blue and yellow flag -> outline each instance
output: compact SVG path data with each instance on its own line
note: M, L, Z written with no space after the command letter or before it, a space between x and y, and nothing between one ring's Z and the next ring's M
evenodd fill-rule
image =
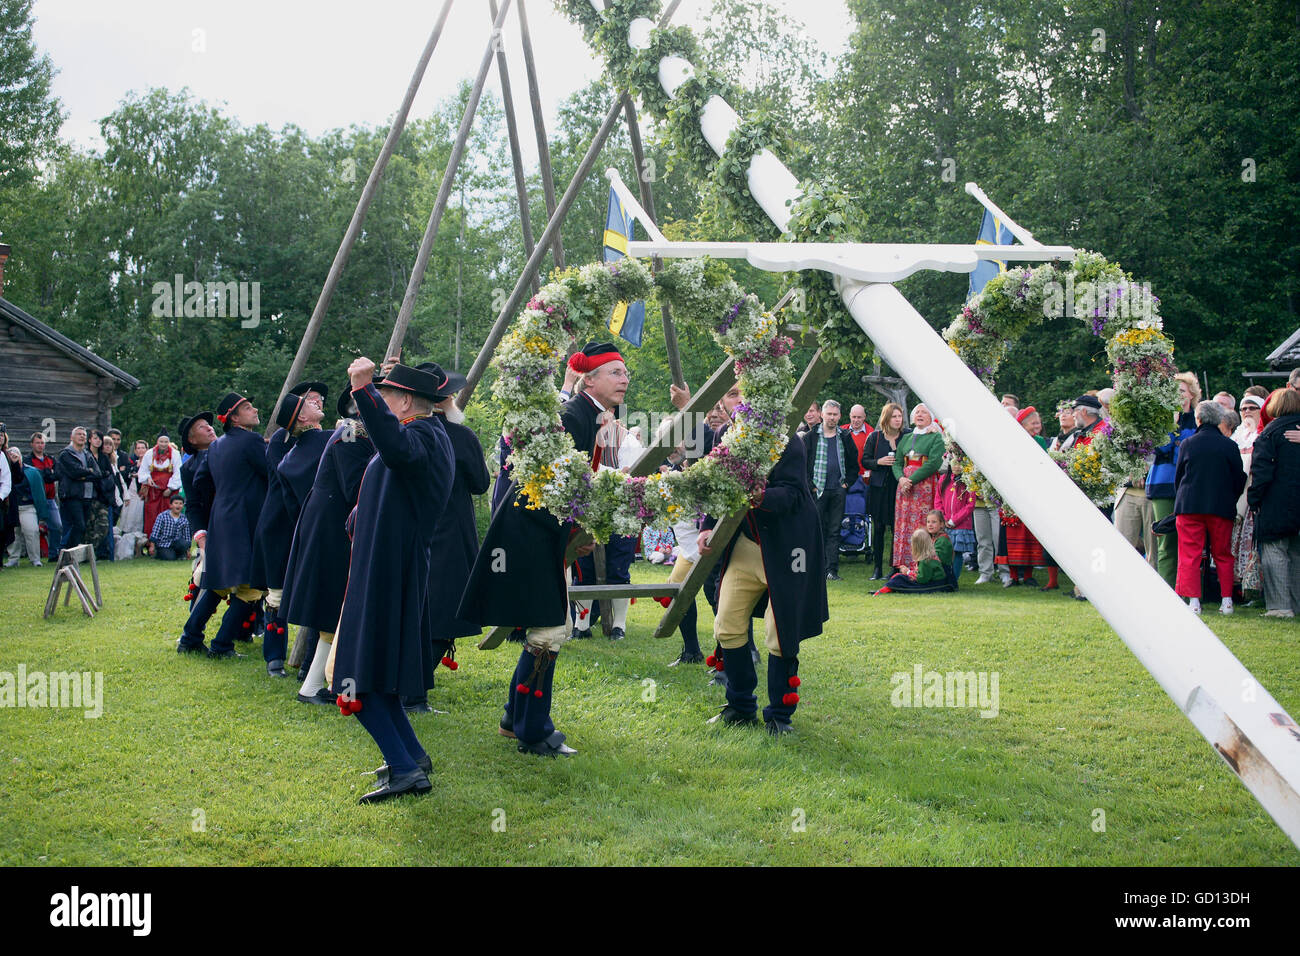
M986 209L984 213L976 244L1009 245L1015 243L1015 237L1007 227L1003 225L999 219ZM1006 261L990 260L981 260L970 274L968 300L980 294L987 283L998 274L1007 270Z
M625 209L615 190L610 189L607 218L603 241L603 262L613 262L626 256L629 241L633 238L634 219ZM645 313L645 302L641 300L633 303L621 302L615 306L609 322L609 330L638 348L642 341Z

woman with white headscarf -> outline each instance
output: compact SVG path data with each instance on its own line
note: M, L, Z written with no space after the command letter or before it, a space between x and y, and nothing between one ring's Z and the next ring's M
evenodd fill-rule
M892 564L897 569L910 568L912 560L910 545L912 532L925 526L926 517L933 505L937 475L944 453L944 443L940 429L927 405L919 404L913 410L911 418L913 429L899 439L893 469L898 485L895 498Z

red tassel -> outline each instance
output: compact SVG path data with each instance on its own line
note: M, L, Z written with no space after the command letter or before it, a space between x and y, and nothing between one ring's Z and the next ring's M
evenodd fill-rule
M543 692L539 689L533 691L534 697L539 699L543 697Z
M525 684L521 682L516 687L516 692L520 694L528 694L528 688Z
M242 623L242 628L246 630L250 629L250 623L246 621Z
M634 597L630 599L630 605L635 605L637 599Z
M441 661L442 664L450 670L454 670L458 669L458 663L454 660L448 657L444 656Z
M788 681L788 685L792 688L796 688L802 685L801 679L797 676L791 676Z
M187 602L192 601L193 597L192 593L187 593L183 596L183 600Z
M588 614L590 609L584 608L579 612L579 619L581 620L586 618Z
M718 663L718 659L713 655L709 655L705 661L706 665L712 668Z
M668 596L661 596L654 599L659 603L666 609L671 605L672 598Z
M799 694L791 692L784 695L782 699L784 705L789 706L796 705L799 701Z
M721 657L717 657L716 662L715 669L719 672L725 671L725 660Z

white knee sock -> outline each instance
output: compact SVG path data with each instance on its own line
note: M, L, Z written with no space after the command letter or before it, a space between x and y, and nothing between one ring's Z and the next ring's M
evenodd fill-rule
M591 616L591 610L594 602L590 601L574 600L575 610L574 626L581 631L591 629L592 625Z
M611 626L625 629L627 616L630 603L630 599L626 598L617 598L611 600L612 610L612 621Z
M332 645L324 640L319 640L306 677L298 693L309 698L325 687L325 674L326 664Z

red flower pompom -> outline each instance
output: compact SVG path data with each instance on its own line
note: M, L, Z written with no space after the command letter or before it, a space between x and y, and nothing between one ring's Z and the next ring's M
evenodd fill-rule
M801 679L796 675L790 677L788 681L788 685L792 688L796 688L802 685Z
M528 690L527 686L521 682L516 687L516 692L520 694L527 694Z
M784 695L782 699L783 705L790 706L796 705L799 701L799 694L791 692Z
M243 622L242 624L242 628L246 630L251 628L250 627L250 622Z
M533 691L534 698L540 698L544 695L541 689L537 689Z

